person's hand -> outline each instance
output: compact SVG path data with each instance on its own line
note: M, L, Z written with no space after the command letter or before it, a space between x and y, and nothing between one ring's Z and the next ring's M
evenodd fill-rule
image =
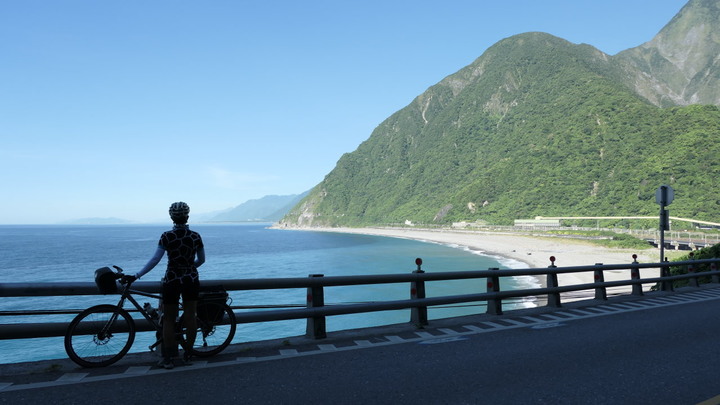
M123 275L121 278L121 283L124 284L130 284L134 282L137 278L135 275Z

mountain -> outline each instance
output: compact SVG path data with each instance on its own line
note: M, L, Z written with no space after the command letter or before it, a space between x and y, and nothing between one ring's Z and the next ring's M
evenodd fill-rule
M497 42L471 64L442 80L380 124L354 152L343 155L332 172L280 221L287 226L350 226L390 223L447 223L459 220L511 224L513 219L541 216L581 216L658 215L654 195L658 185L667 184L676 189L672 215L714 221L720 219L720 206L717 156L720 151L720 119L717 62L720 26L715 1L691 0L652 41L611 57L588 44L577 45L542 32L523 33Z
M298 195L287 195L283 196L273 195L265 196L259 199L248 200L244 203L206 219L205 220L209 222L274 222L280 219L295 205L304 197L308 194L308 192Z
M689 2L652 40L638 47L621 52L616 56L619 62L629 74L626 83L638 93L656 105L663 106L698 104L720 104L720 40L720 34L718 24L720 20L720 3L716 0L698 0Z

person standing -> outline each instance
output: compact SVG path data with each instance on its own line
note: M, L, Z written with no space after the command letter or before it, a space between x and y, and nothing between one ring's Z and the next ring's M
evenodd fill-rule
M166 273L162 279L163 329L162 359L159 365L169 370L174 367L173 358L178 357L178 344L175 338L175 321L178 315L180 298L182 296L184 315L184 327L186 331L186 342L189 348L194 345L197 329L196 318L197 304L199 293L199 276L198 269L205 261L204 245L200 234L189 229L188 223L190 207L184 202L174 202L169 209L169 215L173 222L173 229L165 232L161 235L157 248L153 256L141 270L135 276L125 276L129 282L139 279L155 267L166 253L168 258ZM183 350L183 361L188 362L190 358L189 350Z

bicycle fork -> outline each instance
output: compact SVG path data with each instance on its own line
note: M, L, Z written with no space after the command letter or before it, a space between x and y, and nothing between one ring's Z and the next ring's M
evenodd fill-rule
M111 331L119 315L119 311L115 311L110 318L105 324L102 329L98 332L96 336L99 344L101 342L106 342L110 340L113 336Z

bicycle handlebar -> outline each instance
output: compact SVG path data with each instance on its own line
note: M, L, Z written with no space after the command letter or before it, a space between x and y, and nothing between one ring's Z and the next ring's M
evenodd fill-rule
M129 287L132 283L133 282L128 282L125 280L123 280L124 274L123 269L117 265L113 265L113 268L117 269L117 271L115 274L115 278L120 281L121 284L126 285Z

